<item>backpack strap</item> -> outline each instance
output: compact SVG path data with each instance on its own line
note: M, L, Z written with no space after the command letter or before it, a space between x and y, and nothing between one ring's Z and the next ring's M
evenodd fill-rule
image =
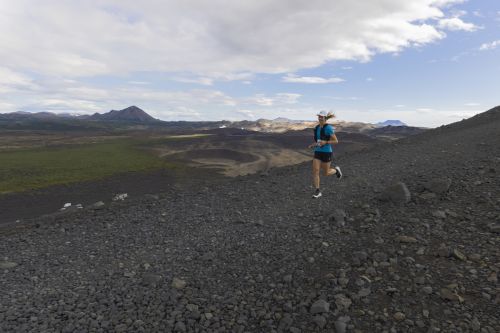
M319 140L317 132L317 130L320 125L317 125L314 129L314 142L317 142Z
M320 134L321 140L328 141L329 141L331 137L330 135L326 135L325 131L327 126L332 126L329 124L324 124L326 125L322 127L320 132L321 132Z

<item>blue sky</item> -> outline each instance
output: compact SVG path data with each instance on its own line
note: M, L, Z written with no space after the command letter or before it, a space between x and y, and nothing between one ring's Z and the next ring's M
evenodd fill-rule
M314 119L318 110L333 110L340 120L370 122L398 119L411 125L432 127L457 121L499 105L500 78L500 2L493 0L382 0L240 1L218 0L154 1L108 0L70 1L47 0L42 3L32 0L0 1L0 112L27 111L47 111L86 114L137 105L156 118L167 120L234 120L283 117L307 120Z

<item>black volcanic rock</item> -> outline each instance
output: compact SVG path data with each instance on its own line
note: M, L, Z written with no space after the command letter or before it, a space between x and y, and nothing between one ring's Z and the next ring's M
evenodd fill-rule
M137 106L131 106L121 110L112 110L109 112L104 114L100 114L96 113L88 119L98 120L115 121L141 122L149 123L151 122L155 122L159 121L148 114Z
M334 162L342 167L344 176L340 181L334 177L321 179L323 197L318 200L311 199L311 163L271 170L265 177L253 175L219 183L201 180L190 187L173 188L158 198L147 197L111 204L98 211L88 210L37 219L33 226L0 235L0 313L0 332L74 331L219 332L357 332L500 332L498 273L500 269L499 231L500 209L500 107L477 117L337 158ZM381 202L378 195L394 182L403 182L411 194L404 206ZM425 189L428 181L450 178L449 187L438 196L429 196ZM333 214L342 209L343 227ZM176 288L180 279L183 288Z

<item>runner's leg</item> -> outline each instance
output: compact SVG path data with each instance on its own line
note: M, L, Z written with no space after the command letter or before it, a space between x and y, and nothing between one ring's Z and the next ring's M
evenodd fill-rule
M337 171L335 169L331 169L331 162L322 162L321 165L321 167L324 173L324 175L329 176L335 174Z
M313 158L312 170L313 182L315 189L319 189L320 185L320 167L322 163L321 162L319 159Z

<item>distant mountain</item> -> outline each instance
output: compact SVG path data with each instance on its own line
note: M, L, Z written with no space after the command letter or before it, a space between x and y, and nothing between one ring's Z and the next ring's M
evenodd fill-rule
M407 126L407 125L399 120L385 120L387 121L377 123L377 125L382 126Z
M102 114L96 113L88 118L86 119L94 120L117 121L140 122L148 123L161 121L154 118L138 107L136 106L131 106L121 110L111 110L110 112Z
M104 114L97 113L90 115L77 115L73 113L29 112L22 111L0 114L0 129L25 130L81 130L85 131L100 130L147 130L167 130L173 133L183 133L187 131L199 131L217 129L226 129L230 132L247 131L266 133L283 133L291 131L300 131L313 128L317 123L316 121L300 120L293 120L282 117L270 120L266 119L235 121L162 121L154 118L135 105L121 110L112 110ZM385 126L365 123L349 122L336 120L329 122L334 125L337 132L362 133L371 136L394 137L401 137L419 132L422 130L401 126L402 122L391 120L383 123L399 124L400 125Z

